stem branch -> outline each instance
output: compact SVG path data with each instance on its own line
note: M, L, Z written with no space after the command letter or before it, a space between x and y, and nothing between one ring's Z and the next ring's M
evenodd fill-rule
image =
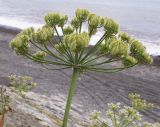
M67 127L68 117L69 119L69 114L71 106L72 98L74 94L75 87L77 79L79 74L79 70L76 68L74 68L73 71L72 78L70 84L70 90L69 90L67 102L64 116L63 123L62 127Z

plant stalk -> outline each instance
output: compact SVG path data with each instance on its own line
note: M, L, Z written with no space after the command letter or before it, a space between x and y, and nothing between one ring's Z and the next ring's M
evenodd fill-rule
M63 120L63 124L62 127L67 127L67 123L69 118L69 114L71 107L72 98L74 94L76 83L77 80L79 75L79 71L76 67L75 69L74 67L73 72L70 84L70 90L69 90L67 102L64 116Z

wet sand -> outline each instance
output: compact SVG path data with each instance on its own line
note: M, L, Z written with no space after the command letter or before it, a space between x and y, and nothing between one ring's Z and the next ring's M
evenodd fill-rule
M140 93L144 99L145 97L149 101L156 104L156 105L160 105L160 69L159 62L157 62L156 66L141 65L125 71L114 74L90 73L82 74L78 80L74 98L73 99L73 104L78 104L80 108L76 109L71 109L78 111L76 112L85 116L95 109L98 110L105 111L107 102L120 102L124 104L130 105L130 101L127 97L130 92ZM27 75L32 76L39 85L34 91L35 92L47 95L48 96L52 96L50 95L57 96L62 95L66 98L68 90L71 73L71 70L59 71L49 71L44 69L39 65L32 62L20 56L18 56L9 48L8 43L18 32L18 29L16 32L4 29L0 28L0 84L8 84L7 76L11 74L23 75ZM160 121L160 108L158 108L153 111L149 111L144 114L149 121Z

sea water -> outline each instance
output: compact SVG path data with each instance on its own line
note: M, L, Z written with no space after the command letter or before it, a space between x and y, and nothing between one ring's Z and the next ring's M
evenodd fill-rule
M127 32L136 38L142 41L146 47L149 53L153 55L160 55L160 0L0 0L0 25L4 25L16 27L21 28L26 28L31 26L38 27L42 26L44 23L43 18L46 13L51 12L58 12L69 15L70 19L74 14L75 9L80 8L86 8L95 13L99 15L112 18L116 20L120 25L121 30ZM93 44L95 40L98 40L99 34L93 39L92 38L91 44Z

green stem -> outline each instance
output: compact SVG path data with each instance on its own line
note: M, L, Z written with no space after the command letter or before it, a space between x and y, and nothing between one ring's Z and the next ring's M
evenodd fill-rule
M115 127L118 127L117 124L116 114L114 110L114 119Z
M42 64L41 64L45 69L50 70L62 70L70 68L72 68L68 66L68 67L56 68L50 68L46 66L48 65Z
M64 28L62 26L61 29L64 37Z
M82 21L80 24L79 33L81 33L82 25Z
M103 53L105 54L101 54L94 58L92 58L92 57L86 60L83 64L91 63L91 62L100 58L103 57L109 53Z
M89 50L86 54L82 59L80 62L80 63L84 61L85 60L87 59L85 58L91 57L95 52L96 54L98 46L102 43L105 38L106 38L107 32L104 33L104 34L96 44L90 49Z
M68 117L69 119L69 114L71 106L72 98L74 94L75 87L77 79L79 75L79 71L76 67L75 69L74 67L72 77L70 84L70 90L69 90L67 102L64 116L63 123L62 127L67 127Z
M4 100L3 95L3 88L1 88L1 103L2 101L1 105L2 109L1 108L2 112L1 111L3 117L4 113L4 102L3 98Z

